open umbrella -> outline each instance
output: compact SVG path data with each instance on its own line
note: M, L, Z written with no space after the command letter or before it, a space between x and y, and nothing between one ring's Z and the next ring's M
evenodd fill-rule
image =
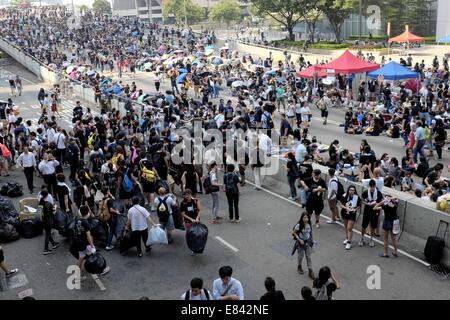
M217 65L219 65L223 63L223 60L221 58L217 57L216 57L212 60L212 64Z
M97 73L93 70L88 70L86 73L86 75L90 77L91 76L95 75Z
M231 85L232 87L236 87L235 88L244 86L244 82L240 80L236 81L234 81Z
M53 63L52 63L47 66L51 69L57 69L57 65Z
M67 67L71 65L71 63L66 61L67 62L64 62L62 66L66 68Z
M76 79L78 75L76 71L73 71L73 72L69 74L69 77L72 79Z
M417 93L417 92L420 87L420 81L417 79L410 79L405 82L405 88L410 89L414 94Z
M81 73L86 71L86 67L82 66L81 66L77 68L77 72L80 72Z
M182 68L178 70L180 73L188 73L187 69L183 68Z
M212 55L214 53L214 49L210 48L205 50L205 55L208 56Z
M117 84L113 86L113 90L114 94L119 95L120 95L122 91L119 85L117 85Z
M267 76L270 75L274 75L278 72L275 70L270 70L268 71L267 71L263 74Z
M187 73L183 73L181 74L176 78L176 82L177 84L182 83L185 79L187 75Z
M69 74L73 72L73 71L77 69L77 67L75 66L69 66L68 68L67 66L66 72Z

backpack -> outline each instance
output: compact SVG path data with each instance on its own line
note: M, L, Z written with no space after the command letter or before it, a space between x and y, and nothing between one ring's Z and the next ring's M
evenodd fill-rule
M127 169L124 175L122 183L123 190L128 193L133 191L133 184L132 180L128 177L128 173L129 169Z
M340 201L345 193L344 187L343 186L341 182L336 178L337 179L333 179L331 180L336 182L338 187L336 195L336 199L339 201Z
M159 220L163 222L167 222L169 218L169 211L167 203L166 203L168 196L163 197L165 198L158 197L159 203L157 207L157 213Z
M211 181L211 177L209 173L208 175L206 175L203 181L203 187L205 191L206 194L209 194L213 192L217 192L219 190L214 190L217 189L213 187Z
M11 154L8 148L4 144L0 144L0 146L1 152L3 157L8 158L12 155Z
M315 296L316 300L329 300L329 297L327 291L327 286L330 282L330 279L316 291Z
M202 290L204 293L207 300L210 300L210 297L208 291L209 290L203 289ZM187 290L185 294L185 299L183 300L190 300L190 290Z
M99 154L98 154L94 156L92 160L92 171L97 173L101 171L102 163L103 165L101 158Z
M89 150L93 150L94 148L95 140L96 136L95 138L95 134L93 131L89 136L87 142L87 146Z
M141 164L140 168L141 170L141 175L142 179L148 182L153 183L156 181L156 176L154 171L149 169L142 163Z
M274 127L274 123L270 114L268 112L263 114L266 118L267 120L267 125L269 129L273 129Z
M233 194L237 193L237 188L235 183L234 182L235 173L227 173L226 176L225 180L226 192L229 193Z

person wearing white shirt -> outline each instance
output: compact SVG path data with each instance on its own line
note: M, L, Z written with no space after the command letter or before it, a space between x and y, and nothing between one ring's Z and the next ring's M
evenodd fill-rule
M36 165L36 163L35 156L31 153L29 151L27 146L23 146L23 153L18 157L17 162L19 165L24 171L25 176L27 181L28 189L29 187L30 194L32 194L34 188L33 183L34 169Z
M224 266L219 269L219 276L221 277L213 281L213 295L215 300L244 300L244 293L242 285L238 279L232 278L233 269L229 266Z
M127 229L131 228L132 234L133 232L133 237L136 241L136 246L138 253L138 257L142 257L141 238L146 247L146 252L150 251L151 248L146 245L148 237L148 224L151 224L152 226L156 226L155 222L152 219L149 212L143 207L139 205L139 197L135 196L132 200L133 206L129 209L128 214L128 220L126 228Z
M212 300L212 297L213 298L211 294L208 290L203 288L203 280L199 278L193 278L191 281L190 285L191 289L186 291L181 297L180 299L183 300L193 300L202 301Z
M218 128L220 128L225 121L225 114L224 116L225 111L223 109L223 111L214 117L214 121L216 122Z
M46 132L47 137L47 141L50 143L54 141L54 137L56 133L55 129L53 127L49 127Z
M57 151L57 159L61 164L63 161L66 149L66 144L65 139L66 141L66 137L62 132L62 128L60 127L57 128L57 132L54 136L53 141L55 143Z
M43 179L48 188L49 193L56 195L56 188L57 184L56 175L56 168L60 163L56 160L54 160L53 155L48 155L48 153L44 153L43 158L43 160L39 163L38 168L42 175L43 175Z

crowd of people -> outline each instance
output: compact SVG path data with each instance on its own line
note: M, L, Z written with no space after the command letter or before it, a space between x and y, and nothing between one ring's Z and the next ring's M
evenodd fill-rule
M261 190L263 179L261 154L270 157L278 150L287 151L287 174L293 202L299 198L305 210L292 232L295 243L293 254L298 250L298 273L303 274L302 260L306 256L308 274L319 291L326 285L328 298L339 285L329 269L321 268L316 279L311 258L314 245L312 223L319 229L321 215L327 201L332 217L330 224L342 219L345 226L344 246L348 250L352 249L353 228L363 203L362 235L358 244L364 246L366 233L370 238L369 246L374 247L373 237L379 236L380 212L384 212L384 249L380 256L389 258L388 243L390 235L394 247L393 256L397 256L398 217L396 213L399 200L382 194L383 187L397 188L434 201L448 190L448 184L442 176L443 164L429 168L427 158L434 149L440 160L447 141L446 132L450 107L448 103L448 64L445 56L441 69L437 57L429 69L424 63L416 65L421 77L421 89L413 93L400 83L392 85L375 79L353 85L351 76L337 75L335 84L329 86L320 81L297 78L295 72L313 65L302 56L294 62L286 52L284 60L276 61L270 56L264 59L245 54L241 59L225 46L213 60L207 52L215 39L209 32L197 36L191 31L145 24L137 19L110 17L88 13L81 16L80 26L70 27L66 22L72 17L64 8L18 10L0 9L1 36L52 68L68 75L71 81L80 81L94 90L101 110L96 116L79 101L73 111L73 127L66 131L58 122L59 87L49 94L42 90L37 97L42 113L36 131L18 116L11 98L2 117L9 125L1 130L0 141L10 154L2 148L2 167L16 163L23 169L30 193L34 193L34 171L44 179L44 185L39 191L39 198L44 208L45 239L44 254L49 254L60 245L51 236L54 203L68 215L81 217L77 226L79 240L72 249L81 267L86 256L96 251L87 218L99 216L109 231L105 250L114 250L113 237L118 215L128 212L127 228L131 229L136 242L137 254L142 257L141 241L147 243L148 225L157 225L150 213L156 213L170 243L174 241L172 232L175 228L174 211L181 212L186 230L193 224L206 220L197 194L210 194L212 199L211 224L221 224L219 193L225 192L228 203L229 221L236 224L242 221L239 209L240 189L245 183L246 169L251 168L255 176L255 190ZM325 150L309 132L312 108L318 108L326 126L329 109L346 108L343 130L348 134L387 135L405 140L405 157L400 160L383 153L380 159L364 139L358 154L342 148L336 139ZM243 293L228 266L219 270L220 278L214 282L212 294L202 288L202 279L192 279L191 288L182 298L243 298ZM136 84L124 85L120 79L124 72L135 74L137 69L154 72L156 94L148 94ZM241 162L237 151L228 153L227 145L252 149L252 140L258 157L254 163L246 152ZM337 175L363 183L367 189L360 196L353 185L344 190ZM112 108L108 102L114 95L126 102L126 115ZM322 179L320 170L312 170L312 162L329 166L329 183ZM270 298L281 299L282 294L276 293L273 279L267 278L266 285ZM226 84L234 98L223 99L219 90ZM19 89L19 78L10 80L12 97ZM311 288L303 288L302 295L307 299L312 297ZM171 90L161 90L165 79L169 80ZM413 174L423 178L423 183L414 184ZM352 96L352 88L359 85L358 97ZM228 281L236 283L235 291L229 291ZM200 139L196 134L195 122L200 123ZM181 154L184 161L174 161L174 154ZM220 135L207 135L206 130L216 130ZM120 80L111 79L116 71ZM54 115L48 115L48 105Z

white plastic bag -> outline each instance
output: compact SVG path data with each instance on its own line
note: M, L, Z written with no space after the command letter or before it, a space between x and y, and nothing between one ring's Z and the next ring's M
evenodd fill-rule
M164 229L163 230L159 224L157 226L153 226L149 231L148 238L146 245L151 246L157 244L168 244L168 241L166 233Z

